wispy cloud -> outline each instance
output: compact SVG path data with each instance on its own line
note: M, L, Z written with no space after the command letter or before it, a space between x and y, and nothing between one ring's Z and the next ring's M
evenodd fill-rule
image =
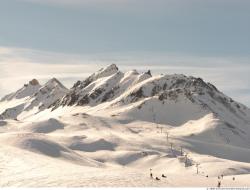
M87 55L67 54L48 52L28 49L16 48L6 48L2 47L0 50L0 96L16 90L33 78L36 78L43 83L53 77L55 77L62 81L67 87L71 87L76 80L82 80L89 75L102 67L115 62L122 71L127 71L132 69L136 69L141 72L150 69L153 74L166 74L181 73L186 75L190 75L203 78L205 81L213 83L222 91L228 95L245 104L250 105L250 79L249 74L250 66L249 64L250 58L210 57L202 57L183 55L156 53L145 52L137 53L131 52L126 54L97 54Z

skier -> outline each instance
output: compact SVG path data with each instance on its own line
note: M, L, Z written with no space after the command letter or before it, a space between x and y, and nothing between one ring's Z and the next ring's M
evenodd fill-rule
M163 178L167 178L167 175L166 177L163 173L162 176Z
M221 181L218 181L218 183L217 187L219 187L219 189L221 185Z
M153 178L152 169L150 167L150 177Z
M158 181L161 179L157 177L155 179Z

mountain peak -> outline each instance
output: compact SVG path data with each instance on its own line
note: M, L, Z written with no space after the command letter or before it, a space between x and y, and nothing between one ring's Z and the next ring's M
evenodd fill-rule
M60 83L58 79L54 78L52 78L46 83L57 83L55 84Z
M53 77L54 78L52 78L48 81L59 83L59 80Z
M66 88L58 79L54 78L51 79L43 86L52 87L58 86L64 89L66 89Z
M96 81L96 80L101 78L110 76L118 72L119 71L118 67L114 64L111 64L104 68L101 68L101 69L94 73L83 81L78 81L74 84L73 89L76 88L84 89L82 88L84 88L94 81Z
M24 84L24 86L15 92L12 93L7 95L0 100L3 101L9 101L13 99L20 99L32 96L34 94L38 91L41 86L38 81L37 79L32 79L28 84Z
M33 86L39 85L39 83L37 79L31 79L33 80L29 81L29 84Z
M109 71L113 70L118 71L119 70L117 66L115 65L117 64L111 64L106 67L101 69L101 71Z
M89 77L93 77L91 78L96 79L109 76L114 74L119 71L118 67L114 64L111 64L104 68L102 68L97 72L95 73L91 76Z
M147 74L150 76L152 76L151 71L149 69L147 72L144 73Z

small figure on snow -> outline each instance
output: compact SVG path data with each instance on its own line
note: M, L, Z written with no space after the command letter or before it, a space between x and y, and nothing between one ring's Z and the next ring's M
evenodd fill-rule
M152 169L150 167L150 177L153 178Z
M221 181L218 181L218 183L217 187L219 187L219 189L221 185Z
M162 176L163 178L167 178L167 175L166 177L163 173Z
M232 178L234 182L235 178L235 177Z
M158 181L161 179L157 177L155 179Z
M205 176L208 178L208 175Z

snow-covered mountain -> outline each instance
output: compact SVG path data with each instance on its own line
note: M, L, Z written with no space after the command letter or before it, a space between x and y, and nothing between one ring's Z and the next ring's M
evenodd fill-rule
M201 78L190 77L180 74L152 76L150 71L140 74L135 70L124 73L118 70L117 65L111 65L98 71L83 81L78 81L64 97L51 106L53 111L62 106L78 106L87 107L86 112L107 112L114 116L126 118L132 120L139 120L174 126L182 126L191 121L195 122L201 120L211 113L212 115L211 120L216 120L212 127L208 127L200 134L210 131L214 135L219 135L217 140L237 145L250 147L250 112L247 107L235 101L219 91L216 87L209 83L204 82Z
M38 81L35 79L31 80L28 84L25 84L22 88L17 91L6 96L0 101L0 112L1 110L0 118L3 119L18 119L16 118L20 115L24 115L23 116L31 114L35 114L46 109L53 103L57 100L63 97L68 91L68 89L61 84L57 79L53 78L43 85L40 85Z
M173 75L162 75L152 77L150 71L140 74L135 70L124 73L118 70L117 66L113 64L95 73L83 81L78 81L63 98L59 100L52 106L53 110L61 106L89 106L93 107L108 102L107 107L113 106L112 107L117 108L127 106L126 112L139 112L143 115L146 114L145 110L155 109L156 115L154 122L176 125L182 124L189 119L196 119L208 112L211 112L227 121L227 116L247 122L249 121L249 109L245 106L228 97L218 90L212 84L204 82L201 78L189 77L182 75L175 74ZM171 113L162 110L169 108L168 107L177 114L185 116L189 115L190 117L183 120L182 122L180 116L178 121L174 122L175 119L160 117L160 115L167 115ZM146 117L152 121L152 117ZM190 109L191 105L194 109ZM190 113L193 111L193 115ZM170 119L169 121L165 119Z
M82 81L77 81L70 90L66 89L58 80L53 78L43 85L34 79L18 91L4 97L0 102L0 143L9 146L0 146L0 154L5 172L0 172L1 179L5 179L0 185L11 184L35 185L30 180L30 171L40 183L46 186L51 184L81 186L78 184L88 184L113 186L115 184L135 184L139 186L174 186L173 184L193 186L214 186L218 176L222 174L226 176L223 182L230 186L234 184L240 185L249 184L250 166L250 110L242 104L235 101L224 94L211 84L204 81L200 78L178 74L153 76L150 71L140 73L135 70L124 72L120 71L116 65L113 64L101 69ZM161 176L164 171L169 175L167 180L161 178L161 183L148 178L149 168L153 168L154 175ZM239 180L235 183L228 179L232 175L236 175ZM28 171L29 175L22 177L17 174ZM56 172L61 165L66 168L62 171ZM14 164L19 172L11 171ZM15 156L18 160L18 164L12 160ZM197 172L197 166L202 171ZM17 176L13 179L9 176ZM205 178L205 174L210 176Z
M214 135L219 133L221 134L219 139L227 143L234 142L238 145L243 143L246 146L250 146L250 112L248 108L223 94L216 87L209 83L204 82L201 78L197 78L180 74L152 76L150 71L141 74L135 70L129 71L124 73L118 69L117 65L113 64L101 69L82 81L77 81L70 90L66 89L55 77L42 86L34 79L16 92L6 96L1 101L1 113L0 118L5 119L27 118L49 108L52 113L65 107L71 107L73 108L82 107L84 112L97 114L108 113L112 116L125 118L129 120L138 120L174 126L183 126L191 121L195 122L200 120L210 114L212 114L212 119L217 121L213 124L213 129L207 128L201 133L212 130Z

